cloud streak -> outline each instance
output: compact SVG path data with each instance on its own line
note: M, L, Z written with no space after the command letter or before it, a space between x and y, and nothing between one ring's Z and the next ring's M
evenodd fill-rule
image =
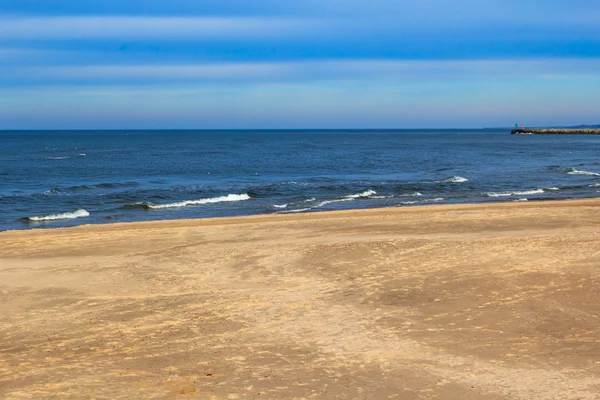
M254 38L269 37L273 35L288 36L299 35L323 26L317 21L293 18L231 17L172 17L122 16L74 16L32 17L0 16L0 40L22 39L43 41L61 39L118 39L153 38L166 39L189 38Z
M354 80L402 82L433 81L452 79L461 79L470 80L537 77L551 79L576 76L600 76L600 59L558 59L503 60L329 60L284 62L167 64L61 66L33 67L10 67L0 68L1 76L35 82L41 80L45 81L103 83L109 80L115 82L143 81L148 83L170 81L240 81L257 82L262 81L281 82L332 81Z

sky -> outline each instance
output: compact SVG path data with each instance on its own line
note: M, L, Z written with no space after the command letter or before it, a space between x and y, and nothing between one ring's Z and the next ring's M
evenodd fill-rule
M127 0L0 0L0 129L156 129L463 128L566 125L600 124L600 1L594 0Z

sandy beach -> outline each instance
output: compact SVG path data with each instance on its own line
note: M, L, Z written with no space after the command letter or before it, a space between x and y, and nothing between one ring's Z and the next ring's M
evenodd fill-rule
M0 232L0 398L5 399L272 399L600 399L600 200L577 201L417 207L218 219L82 226L66 229Z

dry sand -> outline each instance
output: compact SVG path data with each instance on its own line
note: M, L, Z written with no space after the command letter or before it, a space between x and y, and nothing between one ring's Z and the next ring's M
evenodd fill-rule
M547 203L442 206L207 220L170 221L0 233L0 399L231 399L244 398L389 399L599 399L600 389L600 200Z

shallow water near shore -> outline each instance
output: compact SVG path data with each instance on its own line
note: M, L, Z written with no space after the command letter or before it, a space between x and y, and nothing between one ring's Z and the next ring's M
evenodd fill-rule
M507 130L429 130L425 131L96 131L0 132L0 230L62 227L82 224L303 212L346 209L508 201L530 201L600 197L600 166L596 148L600 143L598 136L514 136Z

